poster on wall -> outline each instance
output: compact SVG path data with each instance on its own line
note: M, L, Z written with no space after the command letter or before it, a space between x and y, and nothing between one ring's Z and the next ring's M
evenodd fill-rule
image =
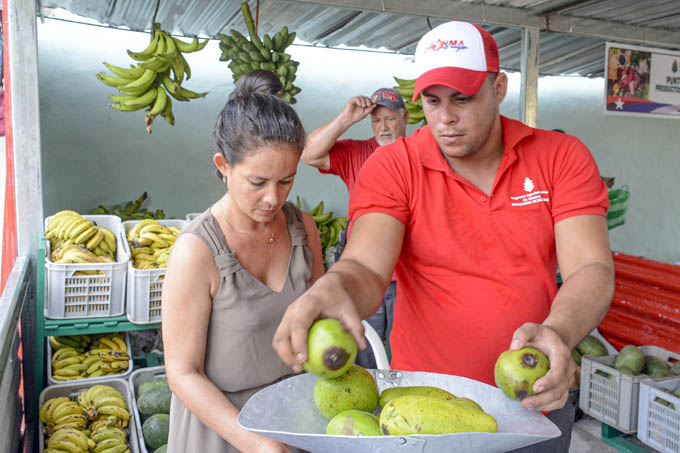
M605 113L617 115L628 115L670 118L680 118L680 52L613 43L607 43L605 64L606 86Z

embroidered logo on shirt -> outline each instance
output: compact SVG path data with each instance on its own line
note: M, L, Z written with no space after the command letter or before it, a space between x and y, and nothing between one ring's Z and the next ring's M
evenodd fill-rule
M535 190L536 188L535 183L528 177L526 177L523 184L523 190L527 193L517 196L510 196L512 206L523 206L543 202L549 202L548 194L548 190Z

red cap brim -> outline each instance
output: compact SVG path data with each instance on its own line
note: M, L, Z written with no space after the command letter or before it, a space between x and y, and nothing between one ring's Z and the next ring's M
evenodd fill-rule
M488 73L484 71L477 71L455 67L439 67L426 72L417 78L412 101L415 102L422 91L427 88L434 85L441 85L446 86L466 95L473 95L480 89Z

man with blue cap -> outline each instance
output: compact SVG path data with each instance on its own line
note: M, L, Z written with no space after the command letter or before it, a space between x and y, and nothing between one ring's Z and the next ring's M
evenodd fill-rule
M403 99L398 92L390 88L379 88L370 97L360 96L352 97L346 104L343 110L330 122L309 133L301 159L306 163L319 169L320 173L337 175L344 181L350 194L360 170L364 163L378 147L385 146L406 135L405 130L409 115ZM391 329L396 295L396 283L394 275L384 295L383 302L376 313L366 320L376 331L382 340L386 341ZM374 137L361 140L339 139L351 126L370 116ZM370 346L365 350L360 351L355 362L367 368L376 368L376 362ZM336 259L338 259L345 246L347 230L345 228L340 235L337 246Z

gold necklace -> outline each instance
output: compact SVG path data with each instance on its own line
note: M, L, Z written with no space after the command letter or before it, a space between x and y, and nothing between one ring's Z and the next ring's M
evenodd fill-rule
M253 233L243 232L239 231L230 223L226 214L226 211L222 203L220 203L220 207L222 212L223 217L228 226L235 232L240 234L244 234L254 238L255 237ZM276 232L272 231L271 235L272 236L267 239L267 243L271 244L272 243L274 242L275 238L275 233Z

